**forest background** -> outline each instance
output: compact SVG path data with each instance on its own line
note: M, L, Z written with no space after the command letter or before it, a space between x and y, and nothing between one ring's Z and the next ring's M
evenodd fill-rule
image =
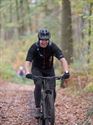
M71 73L71 77L78 77L76 78L83 76L83 77L89 79L87 80L92 79L93 71L93 51L92 53L93 47L93 0L40 0L0 0L0 78L5 80L14 82L19 83L25 82L26 83L28 81L23 80L18 77L17 72L20 66L24 66L24 64L27 52L29 48L32 44L33 43L38 40L37 37L37 33L39 29L44 27L48 28L51 33L51 40L55 42L62 50L69 64L70 71ZM60 74L60 72L61 72L59 63L55 58L55 64L56 74ZM93 84L91 81L88 86L93 92Z

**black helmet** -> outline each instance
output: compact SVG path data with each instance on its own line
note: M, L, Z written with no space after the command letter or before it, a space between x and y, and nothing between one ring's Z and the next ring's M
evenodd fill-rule
M39 40L49 40L50 38L50 32L46 29L41 29L40 31L39 29L38 36Z

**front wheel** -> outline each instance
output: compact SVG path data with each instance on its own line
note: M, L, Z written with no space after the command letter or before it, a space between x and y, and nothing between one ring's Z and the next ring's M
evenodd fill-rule
M49 122L49 120L47 119L38 119L38 125L50 125Z
M46 98L46 106L48 119L50 123L50 125L54 125L55 119L55 113L54 100L53 94L48 94Z

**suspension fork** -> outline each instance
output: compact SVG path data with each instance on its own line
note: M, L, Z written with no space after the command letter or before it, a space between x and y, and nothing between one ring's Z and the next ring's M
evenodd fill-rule
M45 85L46 81L43 81L42 85L41 96L42 94L41 99L42 109L43 117L45 120L47 116L46 115L46 110L45 101L47 94L46 96L45 89Z

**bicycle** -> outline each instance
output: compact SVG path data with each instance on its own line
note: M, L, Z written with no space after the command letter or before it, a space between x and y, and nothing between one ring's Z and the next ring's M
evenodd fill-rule
M41 97L41 101L40 108L41 114L39 118L37 119L38 121L38 125L54 125L55 121L55 109L54 102L54 98L53 89L52 91L49 87L48 81L47 83L48 79L53 79L65 81L61 79L63 78L60 76L45 77L41 76L33 76L33 79L32 77L33 81L35 79L42 79L42 84Z

